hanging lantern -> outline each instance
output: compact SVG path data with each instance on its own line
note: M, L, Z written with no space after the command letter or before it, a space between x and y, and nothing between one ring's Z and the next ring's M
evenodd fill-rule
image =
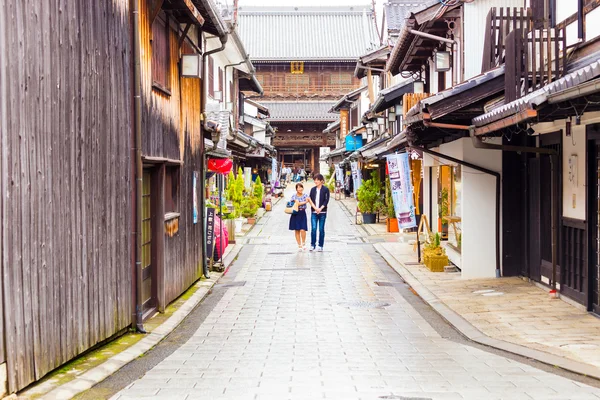
M232 160L228 158L224 159L209 159L207 165L209 170L221 174L228 174L232 170L233 164Z

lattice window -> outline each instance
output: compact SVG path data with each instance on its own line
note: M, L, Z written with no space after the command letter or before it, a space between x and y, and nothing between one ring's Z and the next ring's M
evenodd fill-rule
M310 82L310 77L307 75L301 75L287 74L285 78L285 84L287 85L304 86L308 86Z
M341 73L337 74L332 74L330 77L330 81L331 85L352 85L353 81L353 78L351 74L347 73Z

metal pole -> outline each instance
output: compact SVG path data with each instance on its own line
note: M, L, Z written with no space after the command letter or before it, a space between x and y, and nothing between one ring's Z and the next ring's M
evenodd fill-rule
M220 174L217 175L219 187L218 191L219 193L219 208L220 230L220 250L219 257L221 261L222 266L223 264L223 239L224 241L223 234L224 234L223 229L222 207L222 203L221 198L222 200L223 185L224 175Z

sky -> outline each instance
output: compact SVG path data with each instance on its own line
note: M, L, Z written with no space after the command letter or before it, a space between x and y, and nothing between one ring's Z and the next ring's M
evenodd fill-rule
M338 6L361 5L368 5L372 3L372 0L239 0L239 7L248 6ZM386 0L376 0L376 11L379 16L381 13L382 5ZM233 3L233 0L221 0L229 3Z

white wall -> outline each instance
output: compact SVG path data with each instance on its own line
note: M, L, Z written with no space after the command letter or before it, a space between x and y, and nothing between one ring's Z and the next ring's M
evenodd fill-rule
M523 7L523 0L478 0L473 2L463 4L464 15L464 19L463 23L464 27L464 80L467 80L481 73L484 39L485 41L485 30L487 15L492 7ZM576 3L574 0L560 0L556 2L571 2Z
M462 231L462 258L461 265L463 278L468 279L474 278L495 277L496 259L496 242L495 238L496 210L496 179L491 175L462 166L462 192L461 211L462 219L461 223ZM502 152L495 150L489 150L475 149L470 138L464 138L440 146L439 151L445 154L493 171L501 172L502 162ZM441 160L444 164L453 165L451 163Z

